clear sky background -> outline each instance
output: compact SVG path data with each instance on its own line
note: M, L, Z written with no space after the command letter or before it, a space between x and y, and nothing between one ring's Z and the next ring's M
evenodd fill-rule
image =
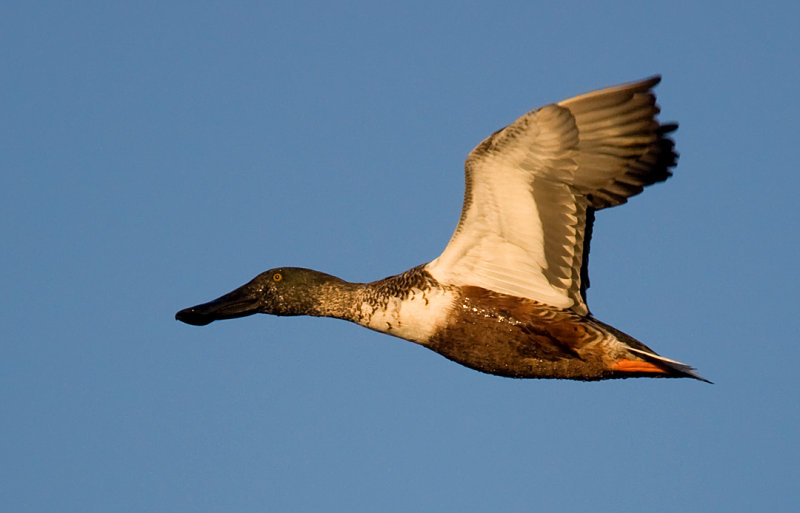
M460 512L745 511L799 511L800 411L797 310L800 170L797 163L800 8L796 2L463 2L9 2L0 7L0 232L3 250L0 254L0 504L8 512L456 511ZM599 212L592 246L590 306L597 317L626 331L665 355L693 365L715 385L686 380L629 380L595 383L506 379L473 372L423 348L337 320L257 316L196 328L174 321L174 311L224 294L267 268L283 265L311 267L357 282L382 278L438 257L458 220L463 192L463 159L482 138L538 105L658 73L661 120L681 122L675 137L681 157L675 176L616 209Z

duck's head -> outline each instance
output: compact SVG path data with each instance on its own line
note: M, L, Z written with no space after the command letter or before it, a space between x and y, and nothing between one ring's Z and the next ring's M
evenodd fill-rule
M294 315L315 315L320 298L328 285L337 286L346 282L330 275L309 269L288 267L271 269L258 275L248 283L212 301L184 309L176 313L175 318L187 324L202 326L217 320L236 318L259 313L287 316Z

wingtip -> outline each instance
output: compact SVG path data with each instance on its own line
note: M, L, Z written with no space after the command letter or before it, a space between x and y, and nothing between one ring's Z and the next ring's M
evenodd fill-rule
M662 78L663 77L659 74L654 74L642 80L641 83L648 83L649 87L653 87L661 82Z
M569 108L574 108L577 104L600 97L613 97L613 95L628 95L643 94L647 93L661 81L661 75L656 74L640 80L631 81L600 89L599 89L560 101L556 105Z
M662 123L657 131L659 135L665 135L675 131L679 128L679 124L676 122L668 122L666 123Z
M640 92L644 92L649 91L661 82L662 78L660 74L656 74L638 81L633 82L627 85L635 87Z

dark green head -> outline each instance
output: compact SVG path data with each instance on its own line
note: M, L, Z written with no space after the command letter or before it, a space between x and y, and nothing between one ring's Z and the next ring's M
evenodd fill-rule
M325 293L326 285L334 287L347 283L331 275L308 269L287 267L274 269L261 273L248 283L212 301L181 310L175 316L177 320L193 325L206 325L216 320L244 317L257 313L263 313L286 316L295 315L319 315L318 307L321 296Z

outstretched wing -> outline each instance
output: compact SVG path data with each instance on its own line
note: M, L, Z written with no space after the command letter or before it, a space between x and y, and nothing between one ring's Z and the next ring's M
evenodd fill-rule
M659 111L651 89L661 80L657 76L649 79L592 92L529 112L481 142L468 156L465 167L466 189L462 214L456 230L444 252L425 267L439 282L463 286L471 285L515 296L528 298L561 308L569 308L583 315L588 313L584 294L588 281L586 269L589 239L595 210L621 204L650 184L667 179L677 159L673 141L666 135L678 125L660 125L655 118Z

